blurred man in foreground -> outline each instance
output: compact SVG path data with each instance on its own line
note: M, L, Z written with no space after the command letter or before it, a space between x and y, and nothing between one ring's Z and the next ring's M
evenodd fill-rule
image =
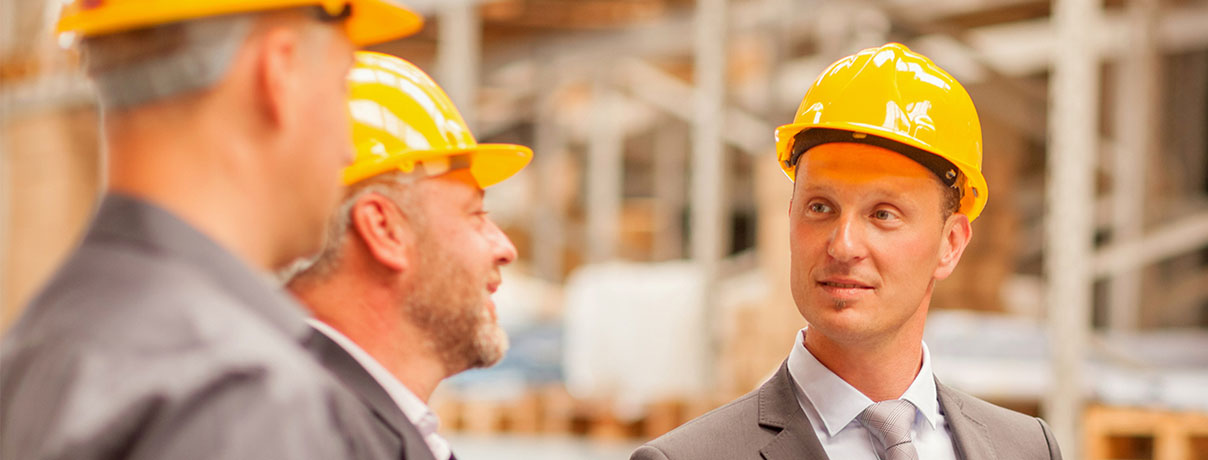
M789 204L792 294L798 309L810 326L800 331L787 360L764 386L637 449L632 459L810 459L901 460L1060 459L1060 453L1044 421L989 404L938 383L932 375L929 354L921 339L934 284L951 275L972 235L971 222L981 213L988 195L983 175L980 125L972 101L961 85L927 58L893 43L844 58L825 70L804 97L794 123L777 128L778 161L795 185Z
M356 46L398 38L416 31L422 21L413 12L380 0L83 0L67 5L58 28L77 37L86 69L100 96L108 175L107 188L83 241L4 339L0 383L0 455L4 459L383 458L369 431L371 415L307 354L301 343L309 336L302 309L268 281L269 272L320 247L324 223L340 197L339 170L351 161L345 79Z
M498 324L491 294L500 286L500 267L516 259L515 247L483 210L484 189L516 173L530 162L532 150L518 145L478 144L448 97L425 73L406 61L379 53L359 52L350 79L356 161L344 171L345 198L330 223L324 250L288 279L288 287L316 316L311 325L320 332L314 346L322 362L378 414L382 435L404 445L409 457L447 460L453 456L447 442L437 434L438 420L426 403L441 380L470 368L489 366L503 358L508 339Z

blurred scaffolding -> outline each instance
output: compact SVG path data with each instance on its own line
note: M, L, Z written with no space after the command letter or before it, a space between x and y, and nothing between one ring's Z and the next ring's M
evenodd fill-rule
M488 208L520 248L521 262L507 273L499 309L516 347L497 369L467 373L446 384L436 404L447 428L472 433L513 432L649 438L757 386L782 361L802 323L789 294L787 212L790 184L774 164L772 128L790 120L805 90L826 64L862 48L897 40L932 58L970 89L983 123L986 174L994 192L957 273L937 287L927 336L941 380L992 401L1047 417L1069 458L1208 459L1208 0L832 0L412 0L430 20L422 34L375 48L412 60L436 76L481 139L531 145L537 154L531 168L488 192ZM68 250L86 221L103 176L91 89L49 32L58 7L55 1L0 0L0 134L0 270L3 274L2 317L6 326Z

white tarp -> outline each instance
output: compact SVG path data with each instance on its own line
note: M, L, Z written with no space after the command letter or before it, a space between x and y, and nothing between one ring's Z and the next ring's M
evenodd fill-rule
M635 264L618 262L584 267L571 274L565 286L565 332L564 369L568 390L578 398L614 400L618 417L627 418L641 416L645 404L662 399L690 397L703 392L708 331L703 310L704 276L699 269L688 263Z

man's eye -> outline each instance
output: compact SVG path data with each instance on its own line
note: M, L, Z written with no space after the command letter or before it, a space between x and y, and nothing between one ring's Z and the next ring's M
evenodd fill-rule
M825 204L816 202L808 205L808 210L815 213L827 213L831 211L831 207Z
M879 220L890 220L896 218L894 214L888 211L884 210L878 210L873 212L873 218Z

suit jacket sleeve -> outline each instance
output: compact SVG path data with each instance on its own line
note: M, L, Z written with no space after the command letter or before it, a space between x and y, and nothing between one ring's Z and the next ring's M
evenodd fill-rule
M1059 447L1052 432L1047 424L1043 419L1037 418L1037 420L1041 426L1043 432L1047 443L1051 460L1061 460L1062 458Z
M149 425L145 437L134 446L131 459L217 459L282 458L297 459L370 458L369 454L345 430L353 428L346 424L357 421L328 410L336 403L321 404L321 395L314 398L283 397L270 379L254 374L229 374L202 389L177 407L165 408L164 413ZM294 419L284 424L286 417Z
M669 460L667 456L660 450L656 447L647 444L640 447L632 453L630 460Z

